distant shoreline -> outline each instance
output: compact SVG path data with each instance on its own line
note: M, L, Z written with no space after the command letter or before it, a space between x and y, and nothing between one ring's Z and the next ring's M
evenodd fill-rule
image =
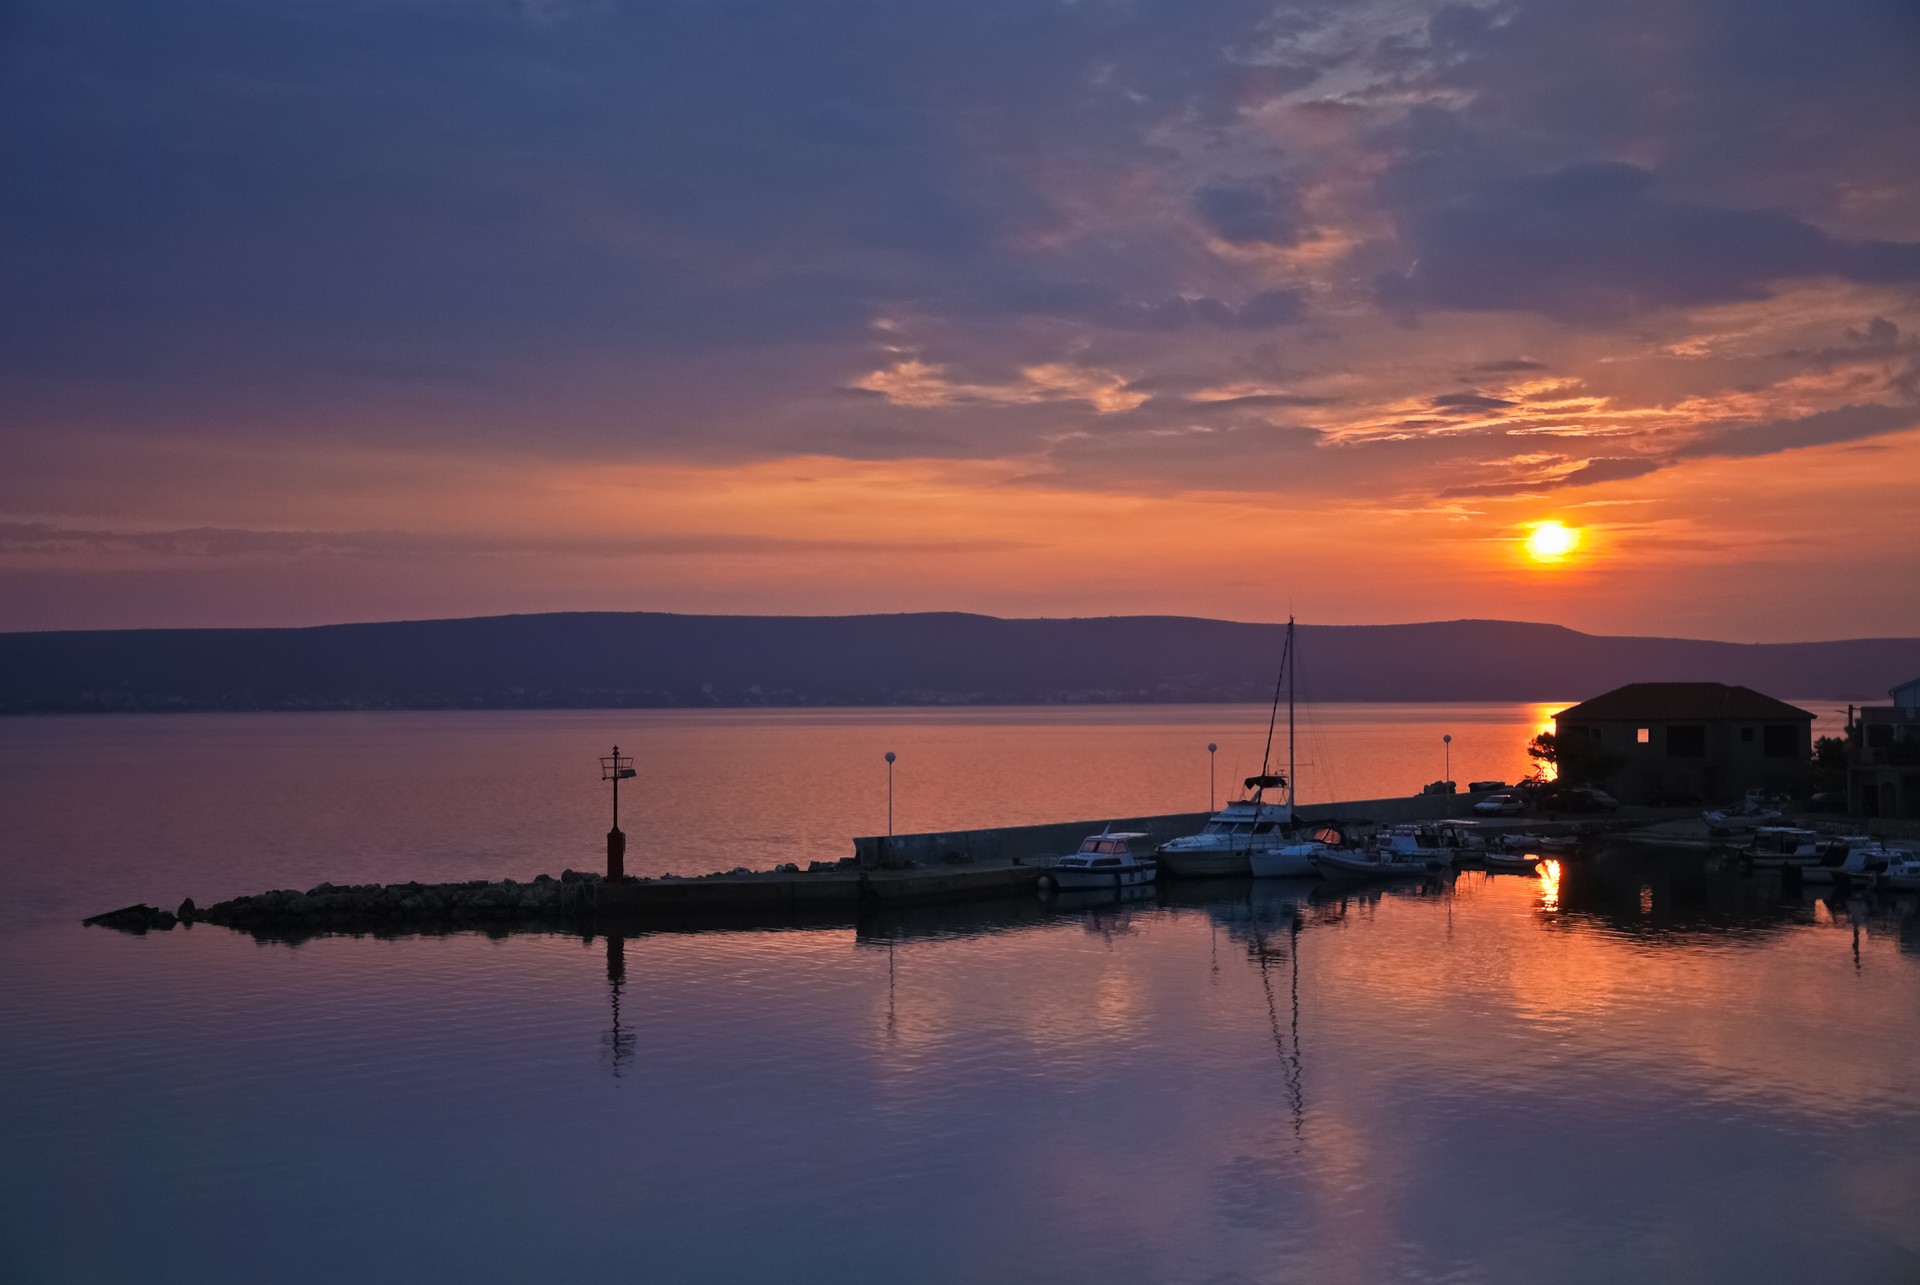
M955 613L840 617L731 617L602 612L291 629L157 630L0 634L0 714L491 710L867 708L1236 704L1270 701L1286 626L1178 617L1013 620ZM1462 620L1409 625L1297 627L1300 686L1318 702L1412 703L1577 701L1634 681L1718 681L1766 692L1838 692L1833 700L1873 701L1920 674L1920 638L1765 644L1589 635L1557 626L1508 621Z

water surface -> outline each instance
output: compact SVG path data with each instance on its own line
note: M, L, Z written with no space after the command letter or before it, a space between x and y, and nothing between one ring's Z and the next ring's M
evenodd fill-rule
M137 936L77 927L73 908L174 892L299 882L301 874L555 867L537 856L598 841L592 742L631 735L612 715L13 720L0 726L7 870L35 895L0 925L0 1281L1030 1281L1173 1282L1920 1280L1920 913L1913 898L1816 900L1682 856L1591 852L1533 878L1475 873L1355 892L1291 882L1169 886L1135 902L1026 900L719 932L554 931L263 940L207 925ZM684 725L681 759L654 748L642 801L725 853L742 833L778 845L835 844L870 815L874 751L897 744L926 817L988 801L1011 820L1195 806L1191 744L1197 733L1247 755L1247 731L1205 732L1222 713L1096 711L851 714L841 722L740 715ZM1337 731L1349 747L1438 739L1406 717L1355 718ZM1443 714L1457 741L1525 737L1530 710L1502 718ZM670 741L670 720L643 725L642 752Z
M200 904L272 888L375 881L495 878L602 868L611 801L596 760L616 743L636 757L639 776L621 791L630 873L687 873L847 856L853 836L887 832L887 751L894 750L894 826L899 833L1205 810L1209 802L1209 743L1215 743L1213 797L1219 801L1262 764L1269 709L1235 705L668 711L547 711L81 716L0 719L0 867L9 879L0 924L77 918L141 900L171 908L189 894ZM1458 781L1519 779L1530 767L1524 748L1558 704L1303 704L1296 733L1301 803L1412 795L1448 769ZM1842 707L1816 706L1824 729ZM1286 761L1284 716L1273 761Z

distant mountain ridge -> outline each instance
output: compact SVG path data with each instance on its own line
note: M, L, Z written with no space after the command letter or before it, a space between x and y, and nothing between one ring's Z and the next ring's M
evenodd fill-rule
M1015 620L959 613L816 617L700 616L657 613L561 613L277 629L180 629L0 634L0 713L160 710L527 708L1242 701L1270 696L1285 626L1163 616ZM1591 635L1552 625L1484 619L1395 625L1299 626L1299 691L1313 700L1581 700L1630 681L1722 681L1785 697L1881 700L1890 686L1920 675L1920 638L1773 644Z

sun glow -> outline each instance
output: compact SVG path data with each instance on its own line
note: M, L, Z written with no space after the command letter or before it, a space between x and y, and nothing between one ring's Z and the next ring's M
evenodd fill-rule
M1580 546L1581 530L1566 526L1556 519L1534 523L1524 541L1527 554L1538 563L1561 563Z

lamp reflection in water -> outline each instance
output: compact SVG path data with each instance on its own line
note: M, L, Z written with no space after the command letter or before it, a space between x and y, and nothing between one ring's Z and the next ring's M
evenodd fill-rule
M634 1032L621 1026L620 1000L625 978L624 935L609 932L606 936L606 970L611 1006L611 1028L602 1041L609 1051L614 1077L620 1078L633 1057L636 1039Z
M1537 868L1539 884L1540 905L1542 910L1555 911L1559 908L1562 871L1561 861L1549 858L1539 862Z

